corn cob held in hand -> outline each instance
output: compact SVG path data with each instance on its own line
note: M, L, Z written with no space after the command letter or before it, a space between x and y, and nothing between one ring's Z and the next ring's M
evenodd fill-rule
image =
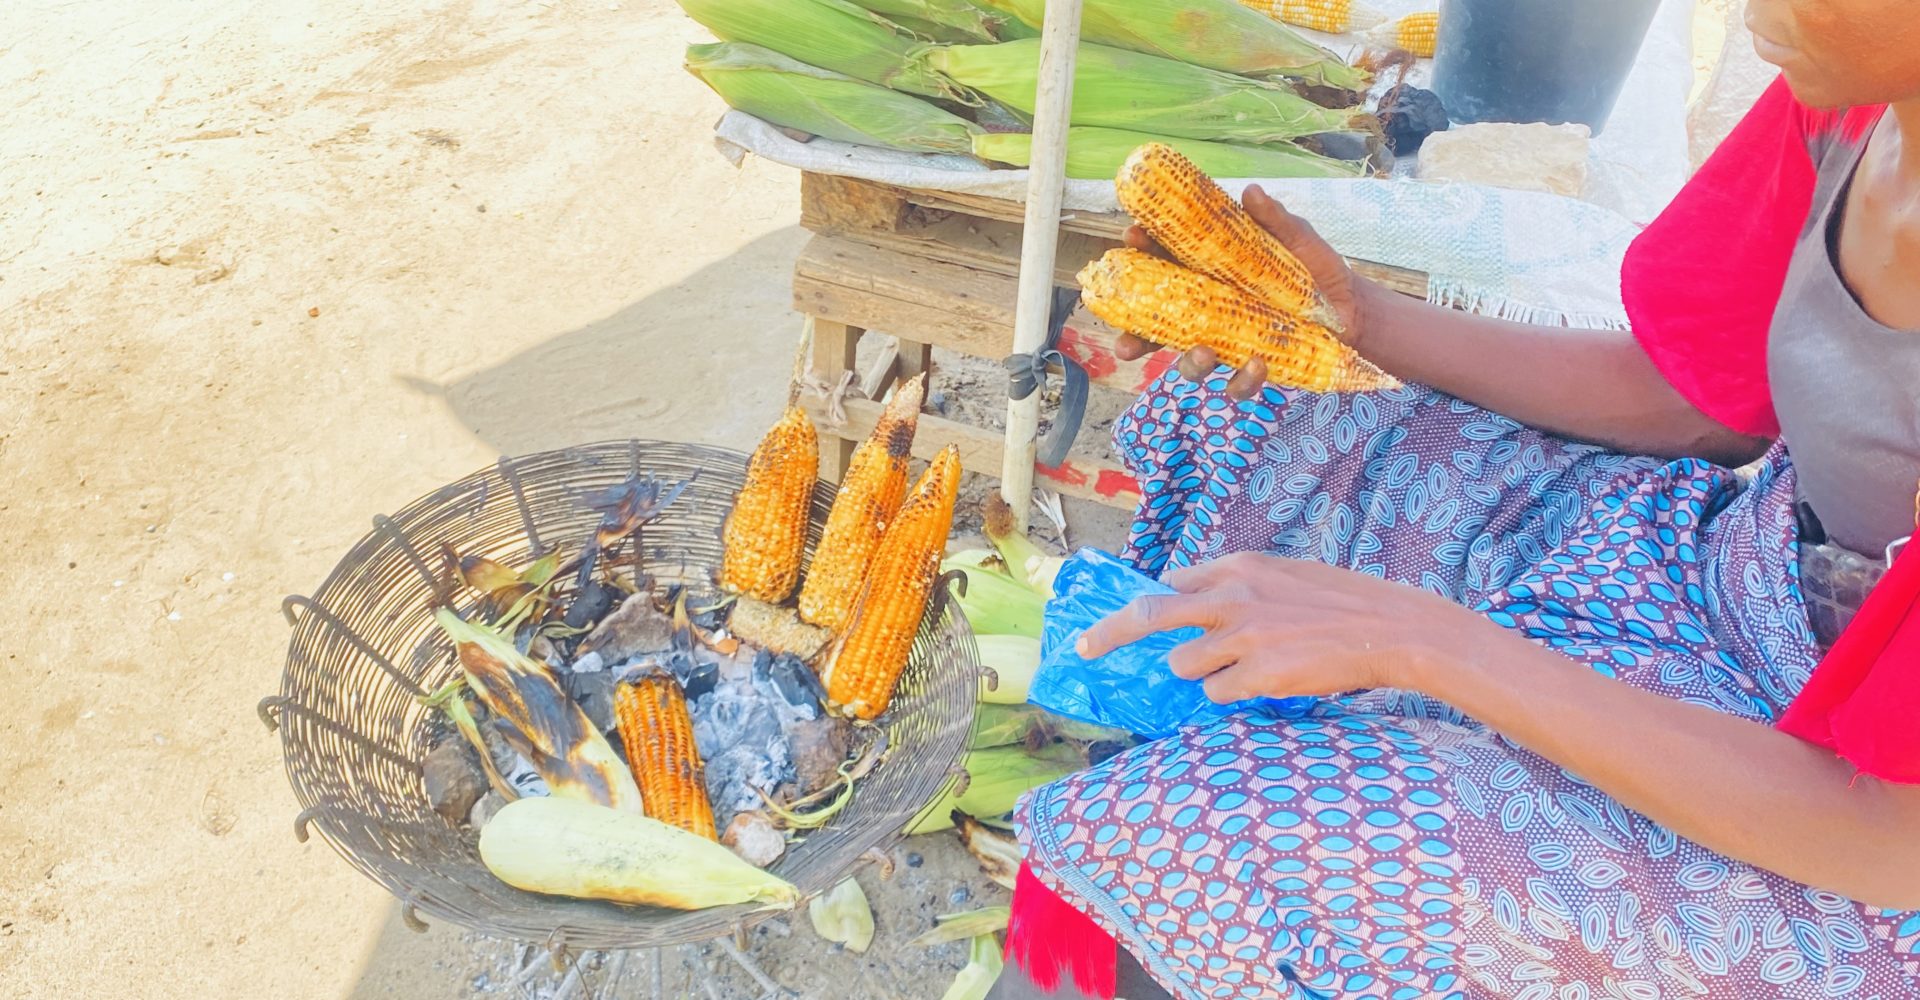
M1296 26L1336 34L1371 28L1386 20L1385 16L1353 0L1240 0L1244 5L1280 21Z
M634 679L620 683L615 690L614 711L620 737L650 818L711 840L717 839L717 830L705 783L704 765L697 748L684 692L675 677L657 666Z
M1116 176L1116 194L1121 207L1178 262L1195 271L1263 299L1282 311L1339 334L1343 328L1338 316L1321 295L1307 267L1189 159L1166 144L1150 143L1135 149Z
M885 712L906 666L939 573L942 552L951 526L961 470L957 448L944 448L921 477L883 537L850 622L831 650L823 679L831 702L850 715L870 721Z
M1222 363L1238 367L1257 357L1266 363L1270 382L1319 392L1353 392L1395 387L1400 383L1365 360L1321 326L1299 320L1261 299L1167 260L1129 248L1112 250L1079 272L1084 305L1095 315L1117 329L1184 352L1200 345L1212 348Z
M894 519L906 492L911 446L924 394L924 377L900 384L868 439L854 450L805 579L798 602L801 619L811 624L836 630L845 626L887 525Z
M737 496L723 532L724 552L719 583L730 591L776 604L790 596L799 577L819 459L817 434L809 418L799 407L791 407L760 442L749 462L745 485Z

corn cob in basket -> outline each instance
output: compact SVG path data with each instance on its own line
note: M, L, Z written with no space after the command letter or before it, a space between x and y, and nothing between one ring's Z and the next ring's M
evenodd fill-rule
M906 493L910 452L924 394L924 377L900 384L868 439L858 446L851 457L797 602L802 620L834 631L845 627L887 525L894 520Z
M719 582L725 589L776 605L790 596L798 582L819 458L817 432L804 411L792 406L759 443L749 462L745 484L737 496L723 531L724 552Z
M682 686L667 670L656 667L615 687L614 715L628 763L641 792L645 813L651 818L713 841L718 837L707 789L704 765L694 738L692 721Z

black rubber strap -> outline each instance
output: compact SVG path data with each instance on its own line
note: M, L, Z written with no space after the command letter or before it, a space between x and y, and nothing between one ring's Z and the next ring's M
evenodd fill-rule
M1064 382L1059 410L1046 437L1037 446L1037 460L1042 466L1055 467L1065 461L1084 417L1089 385L1088 373L1077 363L1056 348L1067 320L1078 306L1080 294L1077 289L1056 288L1053 295L1047 338L1041 349L1030 354L1013 354L1003 361L1009 376L1009 397L1018 401L1046 388L1051 364L1061 365Z

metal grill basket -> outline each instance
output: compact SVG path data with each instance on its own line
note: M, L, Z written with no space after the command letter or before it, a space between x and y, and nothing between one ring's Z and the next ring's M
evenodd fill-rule
M622 949L708 941L765 915L741 906L686 912L560 898L519 891L499 881L480 862L470 835L431 810L420 779L428 711L415 700L457 676L451 646L431 619L439 544L520 567L557 546L576 552L601 517L580 502L582 495L617 485L636 472L673 482L699 474L687 491L638 535L647 570L662 584L685 583L696 596L713 596L722 523L745 476L746 456L728 450L675 443L633 441L598 444L507 460L450 484L388 518L375 517L375 530L353 547L311 598L288 597L283 609L294 627L279 694L262 701L261 717L280 732L288 778L301 807L295 834L304 841L311 826L345 859L402 900L407 923L420 929L419 913L506 938L576 949ZM941 615L925 621L885 725L890 747L886 760L862 781L845 811L792 847L771 869L809 894L825 891L852 871L863 854L890 843L916 810L938 793L965 743L977 691L977 654L965 618L951 601ZM821 483L813 503L809 553L826 518L834 489Z

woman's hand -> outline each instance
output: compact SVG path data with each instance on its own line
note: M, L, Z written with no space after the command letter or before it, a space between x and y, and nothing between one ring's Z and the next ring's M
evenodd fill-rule
M1244 552L1167 575L1166 581L1178 594L1143 598L1086 631L1075 648L1083 657L1094 658L1155 633L1187 627L1200 627L1204 634L1173 649L1168 666L1180 677L1202 681L1210 699L1224 704L1255 697L1321 696L1377 687L1416 687L1470 656L1484 640L1505 638L1505 630L1453 603L1425 591L1320 563Z
M1354 274L1344 258L1319 236L1308 222L1290 213L1257 185L1246 188L1242 203L1252 218L1275 237L1303 262L1326 300L1340 318L1345 329L1343 339L1357 349L1366 323L1362 303L1366 284ZM1239 399L1249 398L1262 387L1267 374L1264 362L1254 358L1229 381L1228 393ZM1184 353L1177 366L1185 377L1199 382L1219 367L1218 359L1210 348L1200 347ZM1134 335L1122 334L1116 342L1116 354L1124 360L1138 359L1159 350L1158 346ZM1163 250L1137 225L1127 230L1126 243L1135 249L1166 256Z

